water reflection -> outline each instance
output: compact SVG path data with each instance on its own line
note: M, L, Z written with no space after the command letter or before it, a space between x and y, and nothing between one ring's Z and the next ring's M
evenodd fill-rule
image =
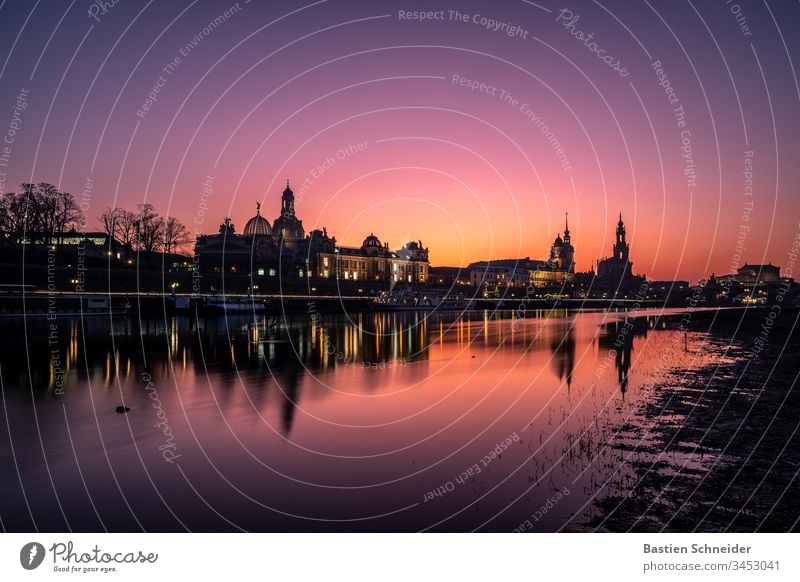
M561 323L554 327L551 343L551 348L553 353L552 358L554 370L559 379L566 384L568 390L571 394L572 378L575 367L576 342L573 329L573 321Z
M36 517L38 527L60 531L66 525L92 530L98 527L87 507L88 486L101 516L114 515L116 529L173 529L228 530L231 524L214 512L199 510L207 503L241 527L252 530L357 529L367 530L472 529L512 530L562 486L574 492L536 526L546 531L562 523L602 487L624 487L626 475L607 443L626 422L641 396L636 390L678 338L673 330L649 331L655 319L622 313L535 311L516 324L512 313L469 312L464 314L376 313L331 314L314 312L277 316L150 319L6 320L0 339L4 396L20 477L0 479L0 493L12 509L2 515L6 528L31 528L24 495L32 496L43 509ZM512 434L518 438L477 477L435 503L424 501L425 494L472 467ZM153 428L158 419L143 378L151 378L175 439L182 474L162 459L163 434ZM71 497L64 510L51 511L54 490ZM118 507L128 502L136 518L119 514ZM113 410L123 402L131 412L118 416ZM85 487L75 468L93 477ZM151 500L163 494L170 511ZM684 365L679 350L668 365ZM5 475L16 475L16 468L3 466Z
M626 318L610 322L603 326L603 332L598 339L599 346L614 356L614 362L617 373L617 380L623 400L628 389L628 381L632 360L634 339L638 337L646 338L648 329L654 323L654 318Z

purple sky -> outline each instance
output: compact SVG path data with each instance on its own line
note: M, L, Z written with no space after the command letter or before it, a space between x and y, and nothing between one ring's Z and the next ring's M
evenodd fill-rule
M6 1L0 6L0 191L15 190L22 181L50 181L84 200L92 229L105 206L133 207L144 200L187 223L194 232L214 232L227 214L241 227L261 200L265 216L275 219L286 178L290 179L306 229L325 226L344 244L356 244L373 231L394 248L409 239L423 239L434 265L463 265L476 260L522 256L543 257L568 211L579 270L610 253L617 213L624 212L636 271L658 279L694 279L729 271L738 263L771 261L784 266L800 221L799 171L800 99L796 75L800 5L787 2L527 2L520 0L489 2L138 2L122 0L102 10L97 3ZM413 20L409 12L436 11L428 21ZM202 198L203 182L213 183L213 196Z

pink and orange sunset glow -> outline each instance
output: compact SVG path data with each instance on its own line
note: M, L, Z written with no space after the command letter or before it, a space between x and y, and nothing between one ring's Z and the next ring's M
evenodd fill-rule
M657 279L698 279L735 270L737 262L784 263L800 217L797 110L799 94L787 53L798 40L784 34L762 34L755 46L730 12L701 4L635 4L615 2L572 9L510 2L461 4L418 17L425 3L401 7L389 2L316 2L290 10L244 2L231 5L221 20L219 6L203 4L140 7L124 1L94 18L73 12L57 27L61 13L43 13L16 35L13 13L2 20L3 43L16 45L2 64L0 98L9 112L22 90L26 105L3 178L4 191L28 181L48 181L77 196L88 190L91 220L107 207L152 202L161 214L178 217L195 233L214 233L226 215L240 229L261 201L264 215L272 221L279 214L280 194L289 178L306 229L325 227L340 243L357 245L372 231L393 248L408 240L423 240L434 266L465 266L472 261L519 257L543 258L568 212L578 270L585 271L610 253L618 212L625 218L635 272ZM777 6L751 14L749 30L776 30L776 24L794 18ZM616 71L590 49L590 45L620 61ZM213 195L202 197L203 183L212 183ZM50 39L36 33L36 27L55 32Z

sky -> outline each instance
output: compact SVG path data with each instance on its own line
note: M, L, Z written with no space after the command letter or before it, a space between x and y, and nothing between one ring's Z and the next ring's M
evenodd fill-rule
M556 3L552 1L500 0L493 2L273 1L0 1L0 191L14 191L21 182L50 182L76 195L93 229L105 207L152 203L162 215L177 216L195 233L214 233L227 215L240 230L259 202L270 221L279 215L281 193L289 179L306 230L324 227L343 245L358 245L372 231L395 249L408 240L422 240L434 266L464 266L473 261L521 257L544 258L567 213L579 271L610 254L619 211L625 220L635 272L656 279L697 279L731 271L745 262L786 265L800 223L800 95L798 75L800 4L787 2L613 1Z

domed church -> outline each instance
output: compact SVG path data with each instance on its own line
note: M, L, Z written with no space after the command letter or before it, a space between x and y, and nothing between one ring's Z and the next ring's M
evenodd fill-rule
M394 252L373 233L366 237L360 247L339 246L335 237L328 236L327 229L315 229L306 236L302 221L296 215L294 194L287 180L281 199L281 212L272 225L261 214L261 203L257 203L255 215L248 220L241 235L237 234L230 219L226 219L217 235L199 235L194 247L200 271L218 273L225 272L267 276L295 276L305 278L339 279L357 281L427 282L429 273L428 250L421 241L411 242Z
M248 237L252 237L271 236L273 231L268 221L260 215L260 210L261 204L260 202L256 204L257 208L257 212L255 216L248 220L243 231L243 236Z
M549 262L551 267L555 270L560 270L569 273L574 273L574 256L575 250L571 243L570 233L568 225L568 215L565 219L565 227L563 240L559 232L551 248Z

